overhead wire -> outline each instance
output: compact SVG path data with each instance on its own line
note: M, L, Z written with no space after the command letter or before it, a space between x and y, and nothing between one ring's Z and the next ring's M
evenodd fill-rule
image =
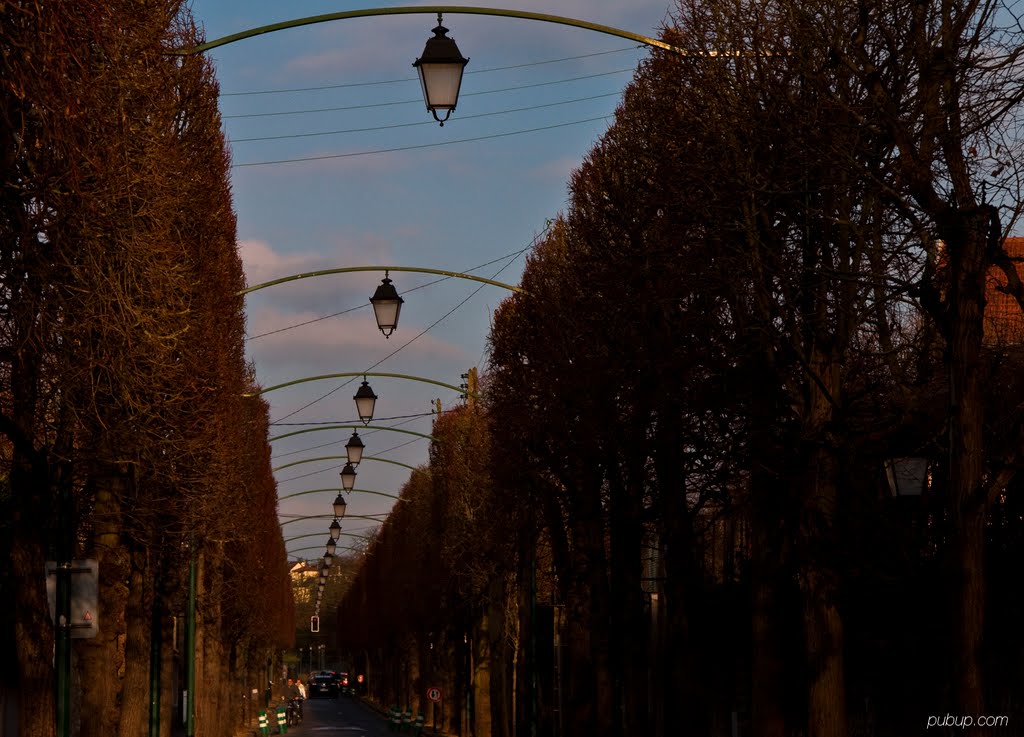
M457 144L508 137L528 133L546 131L603 120L607 121L611 113L590 118L538 127L460 139L363 151L321 155L308 157L249 162L238 164L232 164L230 168L238 168L339 159L394 152L432 148Z
M329 112L338 112L350 110L357 110L417 103L422 104L422 98L406 100L364 104L360 105L272 112L235 114L222 116L223 120L309 114ZM617 70L556 80L475 92L468 92L460 95L460 99L471 97L536 88L615 75L634 71L633 67Z
M220 97L230 97L264 95L328 90L365 87L415 81L416 77L405 77L398 79L382 80L363 82L336 84L299 88L287 88L272 90L263 90L232 92L221 92ZM469 70L464 73L467 75L480 74L538 66L620 53L627 51L643 49L643 46L636 45L617 49L555 59L489 68Z
M329 131L287 134L234 139L229 140L230 144L257 142L285 140L379 131L421 126L434 126L434 121L427 120L422 121ZM458 116L461 121L536 110L612 97L621 95L621 89L613 92L529 106L496 111Z

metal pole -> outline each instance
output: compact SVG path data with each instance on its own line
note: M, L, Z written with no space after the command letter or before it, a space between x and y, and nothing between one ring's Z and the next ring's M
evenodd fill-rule
M161 614L158 597L155 592L154 595L151 623L150 685L149 737L160 737L160 711L162 652Z
M185 731L186 737L194 737L195 693L195 660L196 638L196 601L197 569L194 546L190 551L188 603L187 607L186 630L186 657L187 661L186 684L186 702Z
M55 605L55 651L56 725L58 737L71 737L70 720L71 630L70 614L71 590L71 571L73 548L70 513L71 500L69 489L61 488L59 496L58 528Z

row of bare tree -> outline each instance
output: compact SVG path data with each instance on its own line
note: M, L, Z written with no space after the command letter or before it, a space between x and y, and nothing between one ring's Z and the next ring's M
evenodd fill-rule
M267 684L267 658L293 639L292 601L269 458L267 406L250 396L255 381L244 356L243 274L236 247L226 154L211 63L203 58L170 53L199 42L189 12L179 0L144 3L110 0L58 3L30 1L0 4L0 464L0 595L7 603L0 615L0 733L45 737L55 734L54 627L48 611L44 562L58 557L65 539L73 556L99 562L98 635L73 641L72 732L77 735L168 735L180 711L186 657L182 639L190 562L197 565L196 673L202 686L193 705L199 734L231 735L249 690Z
M443 725L463 735L731 735L832 737L919 734L933 715L970 715L967 735L995 734L978 716L1008 716L1007 736L1020 731L1024 600L1014 571L1024 562L1024 503L1019 492L1024 443L1021 251L1006 246L1020 211L1024 30L1011 2L930 0L680 0L662 37L687 53L654 52L638 69L610 128L572 177L570 204L533 253L517 293L494 316L485 400L439 418L429 466L413 475L338 611L339 644L364 666L374 698L424 708L427 687L443 688ZM884 475L888 459L917 456L931 462L923 495L893 499ZM985 320L986 303L998 298L1014 310Z

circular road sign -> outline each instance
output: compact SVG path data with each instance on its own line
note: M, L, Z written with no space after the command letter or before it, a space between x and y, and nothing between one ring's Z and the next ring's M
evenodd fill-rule
M436 687L432 687L427 689L427 698L432 702L436 703L441 701L442 694L440 689Z

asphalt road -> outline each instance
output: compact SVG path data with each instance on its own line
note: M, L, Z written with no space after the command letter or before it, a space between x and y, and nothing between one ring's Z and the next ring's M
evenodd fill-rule
M395 733L389 732L387 723L384 717L353 698L342 696L337 699L321 697L305 700L303 707L303 721L301 725L288 728L287 737L329 737L335 735L347 737L395 737Z

